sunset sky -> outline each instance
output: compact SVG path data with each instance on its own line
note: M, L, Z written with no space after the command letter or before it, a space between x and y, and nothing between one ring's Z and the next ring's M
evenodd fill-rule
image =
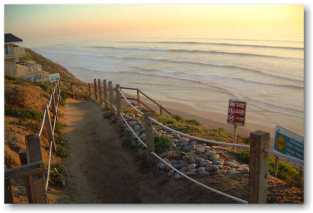
M128 40L159 39L163 40L170 39L209 38L234 39L279 40L302 41L304 28L304 11L303 6L297 5L288 5L282 6L276 5L246 5L155 5L5 5L5 32L11 32L23 38L26 43L31 44L48 41L51 42L58 42L64 40L90 40L94 39L113 40Z

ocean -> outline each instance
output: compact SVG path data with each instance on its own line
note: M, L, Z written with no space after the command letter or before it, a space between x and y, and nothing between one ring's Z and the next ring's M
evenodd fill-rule
M152 97L165 102L173 102L187 105L197 110L225 115L225 124L229 98L236 98L247 102L246 125L258 125L274 130L277 125L287 128L299 134L304 135L304 42L290 41L263 41L247 40L195 39L193 40L120 41L110 42L101 41L93 42L82 42L74 44L61 44L35 48L34 50L65 67L83 81L91 81L95 78L109 79L124 86L136 87L140 88Z

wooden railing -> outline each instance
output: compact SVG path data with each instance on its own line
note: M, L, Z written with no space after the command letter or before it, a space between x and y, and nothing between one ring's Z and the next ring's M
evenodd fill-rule
M144 103L140 99L140 95L147 97L152 102L158 106L160 110L159 113L166 112L171 115L163 106L148 96L140 90L136 88L122 87L117 83L114 89L111 81L109 81L107 86L107 81L103 80L103 85L102 87L101 82L98 78L98 85L96 79L94 79L94 85L89 84L89 97L101 105L105 104L107 105L106 109L111 111L116 116L117 120L122 121L132 134L145 149L158 160L162 162L171 169L179 174L191 182L201 187L241 203L266 203L267 197L267 176L268 172L267 165L267 160L270 153L269 152L270 134L266 132L260 131L250 132L250 145L242 144L234 144L218 141L210 140L193 136L173 129L161 123L154 118L150 116L150 113L141 111L131 103L128 99L132 100L136 100L138 105ZM154 152L154 135L156 132L152 124L156 124L176 134L180 135L200 141L204 141L213 145L238 147L239 148L250 149L249 176L249 193L247 201L237 197L236 197L206 185L178 170L172 165ZM125 101L128 106L132 108L142 117L143 115L144 126L146 137L145 142L138 136L136 132L127 121L125 114L121 112L121 106L122 100ZM132 90L136 91L138 97L127 97L121 90ZM92 94L92 86L94 89L94 94Z
M12 179L23 179L26 186L27 195L29 203L47 203L47 192L49 184L50 169L52 156L52 152L56 151L56 147L54 135L55 133L56 123L58 119L58 110L60 99L60 82L56 82L47 104L44 111L43 117L40 128L37 134L29 135L25 136L26 146L26 152L19 153L19 155L22 166L15 168L5 169L5 203L13 203L12 184ZM41 136L45 128L48 137L49 145L49 155L48 164L46 169L42 158L41 147Z

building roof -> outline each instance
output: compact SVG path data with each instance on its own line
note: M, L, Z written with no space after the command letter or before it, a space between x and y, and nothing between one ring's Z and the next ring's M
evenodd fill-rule
M14 35L10 33L5 33L5 43L11 43L18 42L22 42L23 40Z

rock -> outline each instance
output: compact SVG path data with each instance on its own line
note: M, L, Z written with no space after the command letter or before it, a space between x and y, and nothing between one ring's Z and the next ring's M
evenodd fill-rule
M188 169L186 172L187 175L196 175L197 174L197 170L195 168L193 169Z
M197 170L198 174L202 176L207 175L209 175L209 173L206 169L205 167L199 167Z
M209 164L209 160L201 159L200 163L199 161L199 166L202 167L207 167Z
M231 167L234 168L238 168L239 167L239 163L238 163L235 161L226 161L225 163L226 165Z
M182 177L179 173L175 172L174 175L175 180L176 179L180 179Z
M188 144L184 144L181 148L182 150L186 152L190 152L192 150L193 146L194 145Z
M245 164L241 164L238 168L237 170L240 172L245 173L249 173L249 165Z
M205 150L205 146L201 145L194 145L193 147L196 153L202 154L200 153L205 153L206 149Z
M206 153L207 159L211 161L215 161L219 159L220 158L219 154L214 153L216 152L211 151L207 151Z
M186 165L186 163L182 160L172 160L171 163L176 169L181 169L182 167Z
M190 164L187 166L188 170L194 169L198 166L194 163L193 163L191 164Z

